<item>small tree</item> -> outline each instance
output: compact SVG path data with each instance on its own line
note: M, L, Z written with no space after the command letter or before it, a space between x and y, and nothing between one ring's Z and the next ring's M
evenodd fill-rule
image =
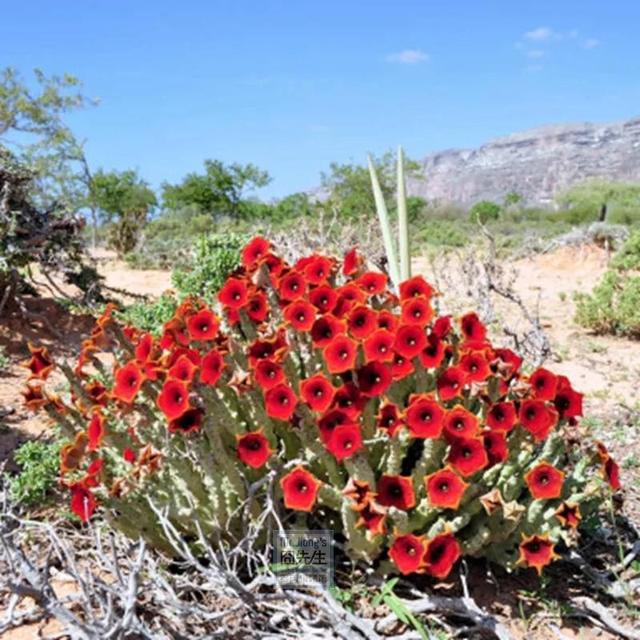
M115 171L107 172L100 170L93 177L91 181L89 200L102 214L109 227L109 241L111 246L121 255L129 252L135 249L142 230L146 224L150 212L157 203L155 194L144 180L139 178L136 171L130 170L119 172Z
M495 220L499 218L502 209L497 203L485 200L477 203L470 208L470 219L475 222L479 222L483 225L490 220Z
M173 185L166 183L162 184L162 197L164 208L175 209L188 206L197 206L199 210L215 217L226 216L236 219L248 216L256 207L245 198L253 190L268 185L271 181L269 174L250 163L245 165L237 163L227 164L219 160L205 160L205 174L190 173L180 183Z
M610 181L602 179L591 179L570 188L557 197L559 204L570 207L579 219L598 220L603 223L611 209L618 206L625 207L640 205L640 185L630 183Z

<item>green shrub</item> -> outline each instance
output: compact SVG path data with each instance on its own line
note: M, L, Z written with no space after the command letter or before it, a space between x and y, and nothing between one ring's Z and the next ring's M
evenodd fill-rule
M60 443L50 443L39 441L32 441L24 444L15 451L14 458L21 468L21 472L11 480L9 485L12 498L17 502L25 506L36 506L47 498L56 485L59 467Z
M191 296L198 296L210 301L223 284L229 274L235 270L240 264L240 251L246 241L245 235L232 233L212 234L200 238L195 245L193 261L188 270L176 269L171 278L180 298Z
M444 219L438 220L424 221L415 237L416 243L423 243L431 246L454 247L461 247L466 245L469 240L469 233L468 228L464 225Z
M594 289L591 294L576 294L575 299L577 307L576 318L577 323L598 333L606 333L626 336L640 339L640 275L633 272L640 269L640 231L635 231L611 262L610 268L605 274L602 280Z
M470 220L473 222L479 221L484 224L490 220L497 220L500 216L502 209L497 203L485 200L477 203L470 209L469 214Z
M10 361L9 357L6 352L5 347L0 346L0 374L6 370L8 368Z
M161 333L163 325L170 320L174 313L177 306L177 300L171 295L167 294L163 294L159 299L153 302L141 302L130 305L117 314L124 323L132 325L156 335Z

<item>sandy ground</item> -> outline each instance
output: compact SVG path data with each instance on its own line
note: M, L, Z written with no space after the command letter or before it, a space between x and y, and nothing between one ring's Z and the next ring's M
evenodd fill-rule
M527 304L534 305L539 297L541 319L550 339L556 360L545 365L569 377L576 388L585 393L585 414L592 423L595 434L606 442L620 463L626 502L625 511L632 521L640 525L640 399L637 390L640 386L640 342L593 335L573 323L574 312L573 293L590 291L606 269L608 257L604 250L589 246L580 248L564 248L547 255L537 255L509 264L517 273L516 286ZM31 303L32 309L45 315L64 337L62 351L59 343L41 323L9 322L0 318L0 342L10 356L10 365L0 376L0 416L8 413L0 422L0 460L10 459L12 450L23 440L46 436L47 424L41 419L23 410L19 393L25 376L19 364L27 355L25 340L48 344L56 357L71 355L76 351L83 333L91 326L91 319L83 316L70 316L49 300L36 300ZM164 271L136 271L104 254L96 255L107 285L151 296L157 296L171 287L170 274ZM599 630L563 628L562 633L569 638L603 638L612 637ZM38 626L32 625L3 637L19 640L36 637ZM512 620L514 631L521 638L543 638L552 636L529 634L519 620ZM414 263L414 271L430 276L429 262L418 258ZM517 609L510 614L517 617Z

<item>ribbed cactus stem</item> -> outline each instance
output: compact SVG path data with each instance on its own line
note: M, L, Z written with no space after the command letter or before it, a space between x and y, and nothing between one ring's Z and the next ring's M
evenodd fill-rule
M368 164L372 185L376 209L384 243L388 266L389 275L396 290L401 279L394 246L394 241L391 230L387 209L372 158L368 155Z
M410 439L409 432L405 429L402 430L389 439L388 453L384 467L385 473L389 475L397 475L401 472L402 460L406 452Z
M410 245L408 227L408 219L404 163L404 156L402 148L399 146L397 158L397 200L398 222L399 253L400 255L400 276L402 281L406 280L411 277Z
M370 562L374 560L380 552L380 549L384 538L380 535L376 536L372 539L367 538L367 530L363 527L357 527L358 513L350 505L348 500L344 500L341 510L342 520L348 549L350 549L353 557L366 560Z
M359 453L347 459L344 462L345 467L350 476L355 479L367 482L372 486L375 484L375 476L370 466L366 456L360 453Z
M425 439L422 453L412 473L415 492L422 490L425 477L429 474L440 468L446 443L441 440Z
M321 503L337 511L340 511L345 500L344 496L334 487L327 484L323 484L319 492L319 499Z

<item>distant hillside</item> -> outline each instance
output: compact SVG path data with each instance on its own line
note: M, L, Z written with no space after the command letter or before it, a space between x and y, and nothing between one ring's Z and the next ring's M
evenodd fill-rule
M586 123L546 126L494 139L476 149L454 149L431 154L422 161L425 180L410 184L409 190L412 195L419 195L427 199L466 205L485 199L500 201L510 190L522 194L527 204L551 204L555 195L567 187L591 177L602 177L616 180L640 182L640 118L610 124L596 124Z

